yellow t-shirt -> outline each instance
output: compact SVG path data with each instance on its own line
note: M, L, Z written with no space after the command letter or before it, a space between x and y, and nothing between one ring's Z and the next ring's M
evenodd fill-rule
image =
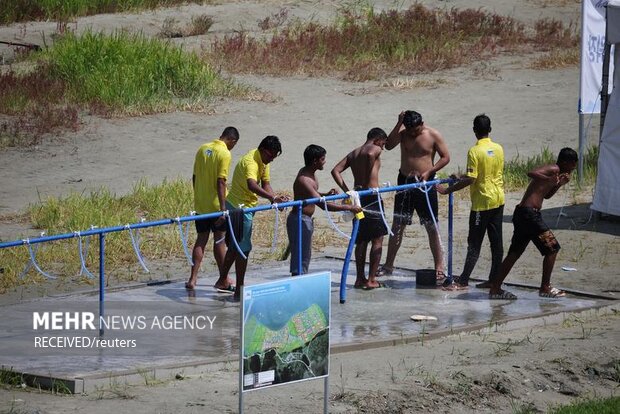
M223 140L217 139L199 147L195 157L193 172L195 177L194 188L194 209L199 214L203 214L220 211L220 207L217 192L217 179L222 178L227 179L231 160L231 154Z
M503 168L504 166L504 155L502 146L493 142L487 137L478 140L476 145L469 149L467 159L467 176L476 179L470 186L470 193L472 205L471 211L485 211L499 207L504 204Z
M258 149L254 149L245 154L238 162L234 170L230 192L227 199L233 206L237 207L243 203L244 208L255 207L258 203L258 196L253 192L248 189L247 180L251 178L255 180L259 185L263 182L270 182L269 165L263 163Z

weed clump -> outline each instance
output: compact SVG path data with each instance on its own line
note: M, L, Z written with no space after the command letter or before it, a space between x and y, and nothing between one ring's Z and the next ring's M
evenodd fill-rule
M538 21L532 30L527 30L523 24L512 18L473 9L460 10L455 8L449 10L431 9L417 4L404 11L388 10L376 13L371 7L360 10L352 8L342 10L337 21L328 25L321 25L314 22L295 22L275 31L271 38L253 38L246 32L239 32L215 41L210 54L211 58L232 72L286 75L303 73L311 75L340 74L348 80L364 81L386 75L410 75L416 73L427 73L455 67L492 56L504 51L543 51L561 47L574 47L578 42L575 28L564 26L562 22L547 19Z
M129 116L170 111L180 109L194 111L206 111L215 96L249 96L253 91L249 88L235 83L222 77L213 67L200 59L196 54L187 52L165 41L148 38L143 35L120 32L109 35L88 31L79 37L70 31L60 37L52 47L30 55L34 67L27 74L7 73L0 76L0 113L7 116L0 119L0 142L5 146L38 142L43 134L52 132L59 128L75 129L79 126L78 115L80 109L101 116Z

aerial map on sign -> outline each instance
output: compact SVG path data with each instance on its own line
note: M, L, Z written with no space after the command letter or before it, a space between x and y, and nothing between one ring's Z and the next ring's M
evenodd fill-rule
M265 287L255 287L246 300L247 310L243 331L243 376L244 390L248 390L295 381L327 376L329 361L329 275L325 275L325 280L318 279L319 283L311 283L311 277L306 281L299 279Z

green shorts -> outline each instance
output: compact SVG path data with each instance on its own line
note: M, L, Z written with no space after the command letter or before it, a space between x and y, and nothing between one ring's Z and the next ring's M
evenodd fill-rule
M231 222L234 231L234 235L238 245L242 252L247 256L252 249L252 244L251 240L252 236L252 229L254 213L244 213L228 202L226 202L227 209L229 210L229 216L228 218ZM236 249L229 231L227 233L226 240L228 248Z

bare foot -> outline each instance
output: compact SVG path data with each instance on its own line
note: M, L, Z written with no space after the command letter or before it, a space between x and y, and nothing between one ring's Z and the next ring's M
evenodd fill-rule
M375 280L369 280L366 284L365 288L372 289L382 287L382 285L378 282Z
M360 278L356 279L354 286L355 289L363 289L367 284L367 280L365 279L358 279Z
M186 282L185 284L185 288L188 290L194 290L195 288L195 283Z

